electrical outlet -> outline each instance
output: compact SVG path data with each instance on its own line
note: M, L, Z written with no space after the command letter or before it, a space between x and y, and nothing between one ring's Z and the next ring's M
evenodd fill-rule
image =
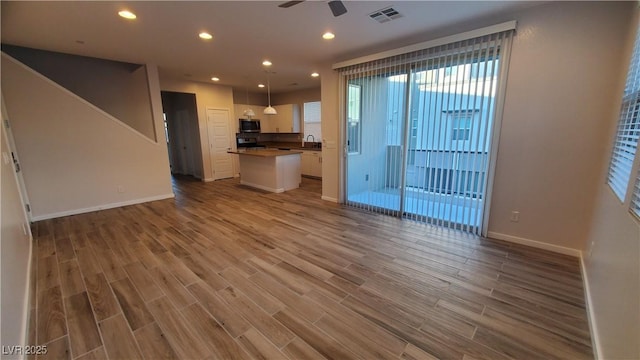
M117 188L117 192L120 193L124 193L125 191L125 190L124 186L120 185Z
M365 177L365 181L369 181L369 174L366 174Z
M520 215L519 211L513 211L511 212L510 221L513 222L519 222L519 215Z

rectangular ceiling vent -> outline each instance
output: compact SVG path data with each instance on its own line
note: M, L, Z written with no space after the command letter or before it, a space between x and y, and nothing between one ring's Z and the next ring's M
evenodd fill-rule
M388 7L374 12L370 14L369 15L370 18L380 23L384 23L401 17L404 16L398 12L398 11L391 7Z

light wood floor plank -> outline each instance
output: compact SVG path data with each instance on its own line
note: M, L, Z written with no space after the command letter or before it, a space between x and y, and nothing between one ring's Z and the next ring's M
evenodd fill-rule
M242 350L238 344L217 322L213 317L209 314L198 304L193 304L182 310L182 313L186 320L203 339L213 356L220 359L250 359L246 352Z
M37 285L38 291L46 290L56 286L60 285L58 266L56 255L52 255L44 258L39 259L38 263L37 272L38 272L37 279Z
M103 273L100 273L84 277L89 298L95 315L98 321L100 321L110 317L120 312L120 308Z
M162 297L149 303L149 308L173 348L180 358L187 358L191 359L204 358L209 351L193 327L183 318L166 297Z
M194 303L196 300L189 293L186 289L173 275L169 270L162 267L158 267L150 270L149 271L152 277L156 283L167 296L175 305L178 308L182 308Z
M189 286L190 292L197 298L199 303L218 321L220 325L226 329L230 333L232 337L236 337L247 331L251 326L248 321L243 318L239 312L237 312L230 306L215 292L214 292L203 283L196 283Z
M135 337L143 356L147 359L174 359L178 357L172 348L161 330L155 322L133 332Z
M134 262L125 266L124 268L135 287L144 301L147 302L160 297L164 295L164 293L155 283L142 263L138 262Z
M242 293L231 287L218 291L218 293L230 307L237 311L251 324L272 342L277 346L281 347L285 345L295 337L289 330L260 308Z
M108 359L103 346L100 347L80 356L75 359L79 360L106 360Z
M68 261L60 263L59 266L60 276L61 290L64 297L68 297L79 293L85 290L78 262L74 259Z
M54 360L71 359L71 353L68 342L69 340L67 336L64 336L46 344L47 348L46 354L38 355L37 354L36 359L49 359Z
M66 298L64 299L67 317L67 322L69 330L69 336L72 353L76 356L83 354L102 346L102 343L86 291Z
M110 284L126 318L132 330L134 331L148 324L152 323L154 319L149 312L144 302L131 282L128 277Z
M138 348L138 346L129 328L126 320L122 314L117 315L102 321L99 324L100 331L104 342L104 346L109 359L134 359L141 358L141 354Z
M66 315L64 310L61 291L59 285L48 289L38 292L37 319L37 330L38 344L45 344L62 336L67 334Z
M315 349L315 350L328 359L354 359L361 358L349 349L339 344L336 340L327 336L317 328L301 319L297 314L293 313L289 310L285 310L277 313L273 316L282 323L299 337Z

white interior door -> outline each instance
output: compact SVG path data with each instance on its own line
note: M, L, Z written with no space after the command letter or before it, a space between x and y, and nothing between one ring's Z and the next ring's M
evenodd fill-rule
M231 148L229 124L229 111L221 109L207 109L207 122L209 145L209 151L210 159L213 175L213 179L215 180L233 177L233 163L231 154L227 153Z

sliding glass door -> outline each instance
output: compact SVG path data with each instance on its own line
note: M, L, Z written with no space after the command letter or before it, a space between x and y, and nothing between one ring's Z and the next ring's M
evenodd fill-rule
M430 49L420 54L409 54L366 66L361 69L353 68L343 72L344 106L346 129L346 202L351 206L459 229L477 234L481 234L489 177L501 59L501 45L504 38L500 36L490 36Z

